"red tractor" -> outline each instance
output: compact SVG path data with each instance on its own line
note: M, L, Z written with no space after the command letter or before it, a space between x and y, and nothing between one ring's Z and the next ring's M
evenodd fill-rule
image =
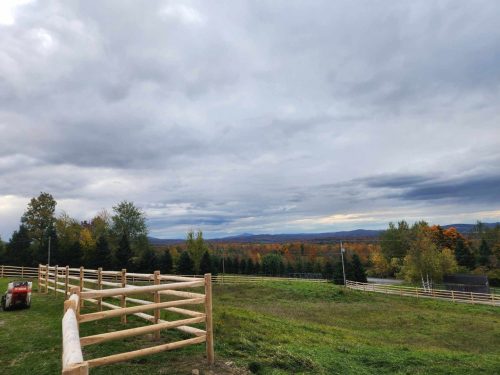
M1 302L1 306L3 310L8 310L18 306L21 307L29 308L31 304L31 298L32 282L25 281L9 282L7 291L2 297Z

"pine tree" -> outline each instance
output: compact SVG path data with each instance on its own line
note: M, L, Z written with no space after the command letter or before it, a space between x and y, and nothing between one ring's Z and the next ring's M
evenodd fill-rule
M105 270L111 268L111 253L108 242L104 236L100 236L97 240L96 245L95 259L95 263L97 267L101 267Z
M154 251L149 245L142 253L140 259L140 271L147 273L151 273L159 269L158 259L155 252Z
M354 281L363 282L367 282L366 272L362 264L358 255L357 254L353 254L351 263L353 278L354 276Z
M180 256L179 259L177 266L177 273L184 275L189 275L194 274L194 262L187 251L183 251Z
M164 274L168 274L172 273L173 260L169 250L168 248L167 250L165 250L160 259L160 271Z
M201 260L200 261L199 272L202 276L203 275L207 273L211 273L212 269L212 262L210 254L209 255L208 251L205 251L202 256Z
M254 269L253 273L256 275L260 274L261 272L261 263L257 260L254 264L254 268L252 269Z
M486 240L482 239L479 249L479 264L482 265L487 266L489 263L489 258L492 254L488 244Z
M80 267L82 264L83 259L82 261L83 254L80 242L79 241L75 241L69 249L68 264L72 267Z
M254 267L255 269L254 263L252 259L253 258L248 258L246 265L246 271L245 273L250 275L254 273Z
M123 268L130 270L132 265L131 260L132 256L132 252L128 238L124 233L120 239L117 250L116 249L114 260L114 267L117 271Z
M471 251L469 247L465 245L463 239L459 238L457 241L455 249L455 257L457 261L458 265L466 267L470 269L473 269L475 265L475 261L474 256Z
M14 232L10 240L7 245L6 252L7 264L10 264L20 266L29 266L33 265L33 255L31 254L30 247L31 240L27 229L25 225L20 225L19 230ZM47 261L46 253L44 263L48 262Z
M329 280L333 279L334 272L334 268L332 262L328 259L327 259L324 265L323 272L323 277Z

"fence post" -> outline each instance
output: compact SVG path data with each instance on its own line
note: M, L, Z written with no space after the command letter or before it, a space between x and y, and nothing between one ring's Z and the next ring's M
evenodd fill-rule
M473 295L473 292L470 292L471 300L474 305L475 303Z
M49 264L46 265L45 282L45 293L48 294L48 288L49 272Z
M41 264L39 264L38 269L38 279L37 290L39 294L41 291L40 282L41 284Z
M0 277L3 278L4 276L4 265L1 265L0 268Z
M419 297L418 287L415 287L416 294L417 300Z
M65 299L67 299L69 298L68 294L69 290L69 266L66 266L65 269Z
M159 286L160 282L160 271L158 270L154 272L154 284ZM158 308L154 310L154 324L158 324L158 323L160 319L160 308L159 310ZM154 303L160 303L161 301L161 297L158 290L154 293ZM158 331L155 331L154 337L155 341L160 339L160 330L156 330Z
M455 299L454 292L452 289L451 293L452 297L452 301L455 302Z
M98 267L97 274L97 288L98 290L102 290L102 267ZM98 301L98 307L99 311L102 311L102 299L101 297L97 299Z
M122 287L123 288L127 287L126 286L126 269L122 269L121 279ZM126 297L127 296L123 295L121 297L121 308L125 308L126 306ZM127 322L127 317L126 315L122 315L121 320L122 323L126 324Z
M79 283L80 291L84 291L84 268L82 265L80 268L79 281ZM84 300L82 299L80 299L80 307L84 307Z
M214 362L214 348L213 331L212 308L212 287L211 274L209 273L204 275L205 281L205 304L206 326L206 347L207 361L211 366Z
M58 265L55 265L54 274L54 296L58 297L57 296L57 292L58 272Z
M21 277L23 280L24 276L24 266L21 266Z

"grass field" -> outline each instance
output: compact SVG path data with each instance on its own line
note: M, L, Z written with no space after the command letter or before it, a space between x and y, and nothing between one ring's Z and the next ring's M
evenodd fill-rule
M263 374L500 374L500 310L494 307L469 305L367 293L342 289L330 284L270 282L257 285L214 285L215 352L218 359L214 374L242 374L250 371ZM62 296L34 294L32 309L0 313L0 374L60 374ZM130 362L94 369L92 374L190 374L193 368L204 370L204 346L200 345L138 359ZM136 337L124 341L86 347L84 353L86 359L151 346L151 337ZM115 319L81 324L81 336L120 329L119 319ZM172 330L162 334L167 341L185 336ZM127 327L145 324L133 317ZM0 281L0 291L5 291L7 279Z

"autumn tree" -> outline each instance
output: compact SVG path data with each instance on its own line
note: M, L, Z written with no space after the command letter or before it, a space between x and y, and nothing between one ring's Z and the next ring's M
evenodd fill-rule
M404 259L403 266L401 270L401 274L406 280L415 282L418 281L423 281L428 279L434 282L441 281L444 274L455 272L457 269L457 264L453 252L449 249L444 249L441 251L438 249L431 236L423 225L416 230L414 239L411 241L408 253Z
M377 249L372 252L370 256L370 262L372 266L370 271L372 276L385 277L390 275L391 271L390 263L388 261L384 256L381 251Z

